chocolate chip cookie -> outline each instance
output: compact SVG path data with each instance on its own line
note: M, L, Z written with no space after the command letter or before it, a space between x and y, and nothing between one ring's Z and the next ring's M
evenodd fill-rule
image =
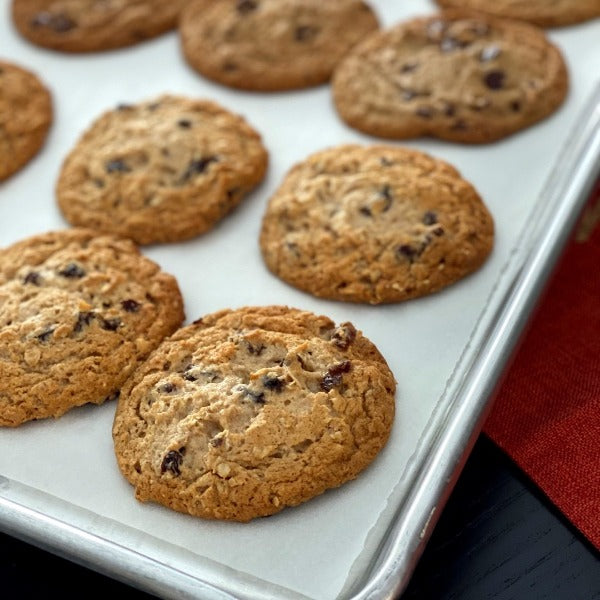
M37 154L44 144L53 119L53 110L50 92L37 76L28 70L14 64L0 61L0 182L19 170Z
M77 53L107 50L133 45L175 28L178 16L187 0L12 0L12 15L13 21L19 32L28 40L36 45L60 51Z
M600 17L600 2L595 0L465 0L436 0L440 6L449 8L470 9L500 17L523 20L544 27L551 27L568 25Z
M277 276L294 286L319 297L338 300L375 304L401 301L432 293L460 279L481 266L492 249L494 236L493 219L475 189L451 166L417 151L388 146L369 146L347 145L318 152L292 168L270 200L263 219L260 245L266 265Z
M249 90L265 91L286 90L317 85L328 81L335 66L353 45L378 28L378 21L372 9L362 0L336 0L332 3L316 0L195 0L183 11L179 27L184 56L191 66L204 76L228 86Z
M241 521L271 514L300 503L356 477L375 457L388 439L394 415L395 380L377 348L348 322L337 327L329 318L285 307L269 306L226 310L206 316L165 340L128 383L120 397L113 429L116 454L120 470L134 486L137 499L161 503L172 509L201 517Z
M264 178L268 157L259 135L242 117L235 115L213 102L167 95L133 105L124 104L101 115L84 134L63 163L56 189L59 207L71 224L129 237L140 244L185 240L207 231L234 208Z
M375 34L354 49L338 67L333 78L333 97L338 113L352 127L379 137L403 139L424 136L432 136L461 143L483 143L497 140L523 129L547 117L559 108L566 95L568 87L567 68L560 52L545 36L543 31L529 24L460 12L449 11L440 15L410 20L383 32Z
M30 420L57 417L74 407L89 403L97 404L118 397L120 388L133 371L163 339L181 325L183 318L182 299L175 279L159 269L158 265L141 255L131 241L98 234L92 231L72 229L42 234L22 241L0 251L0 410L0 426L16 426Z

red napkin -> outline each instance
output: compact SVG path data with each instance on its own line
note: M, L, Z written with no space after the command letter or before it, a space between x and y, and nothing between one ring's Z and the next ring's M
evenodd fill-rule
M484 427L484 432L517 463L571 522L600 550L600 185L599 181L554 275L499 391L491 414Z

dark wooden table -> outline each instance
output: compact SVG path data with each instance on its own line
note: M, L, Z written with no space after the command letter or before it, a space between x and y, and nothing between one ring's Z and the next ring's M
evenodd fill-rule
M470 600L600 600L600 556L570 525L492 442L481 435L453 492L402 600L453 599ZM68 600L86 598L93 590L100 596L125 597L129 600L150 600L151 596L47 553L13 538L0 534L0 597L7 600L36 598Z

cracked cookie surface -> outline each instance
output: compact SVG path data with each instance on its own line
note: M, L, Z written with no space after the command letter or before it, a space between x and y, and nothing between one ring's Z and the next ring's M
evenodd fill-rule
M375 304L405 300L434 292L456 281L480 267L492 249L494 236L492 217L476 191L452 166L417 151L384 145L372 146L347 145L328 149L312 155L292 168L269 202L263 218L260 245L266 265L274 274L297 288L322 298Z
M560 107L568 91L567 69L561 53L546 37L543 31L530 24L455 11L448 11L439 15L407 21L373 35L352 50L336 69L332 82L333 98L338 113L350 126L378 137L401 139L428 136L464 143L487 143L503 138L546 118Z
M600 17L600 2L596 0L436 0L439 5L446 8L467 9L478 11L499 17L522 20L544 27L551 27L568 25Z
M230 112L213 102L166 95L134 105L121 105L98 118L84 134L64 161L59 177L56 190L59 207L71 224L129 237L139 244L179 241L196 236L208 230L240 203L244 196L262 180L266 172L268 156L258 133L241 117Z
M60 51L77 53L99 51L131 46L175 28L180 12L187 0L12 0L12 18L19 32L27 39L36 45Z
M135 487L136 497L142 501L155 501L173 509L201 517L240 521L273 514L288 506L296 505L356 477L376 456L388 439L394 416L395 381L385 361L375 346L349 323L336 326L329 318L287 307L269 306L220 311L201 319L165 340L131 379L120 397L113 429L116 456L122 473Z
M108 236L99 236L93 231L73 229L34 236L0 250L0 426L16 426L28 420L60 416L73 407L89 403L98 404L118 396L120 388L131 373L159 342L182 324L183 304L177 283L173 277L161 271L155 263L142 256L131 241Z
M52 102L50 92L35 74L15 64L0 61L0 181L4 180L22 168L39 152L45 141L53 119Z
M371 8L361 0L336 0L332 3L316 0L195 0L182 13L179 28L184 56L190 65L202 75L231 87L260 91L286 90L314 86L328 81L335 66L348 50L367 35L378 28L378 20Z

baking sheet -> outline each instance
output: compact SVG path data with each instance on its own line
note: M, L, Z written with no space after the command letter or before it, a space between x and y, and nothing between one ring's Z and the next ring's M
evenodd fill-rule
M440 401L445 391L464 375L455 369L463 353L482 341L481 334L494 313L495 292L560 151L600 73L600 21L548 32L564 52L571 75L571 92L564 106L551 119L503 141L489 146L464 147L431 140L401 142L453 163L478 189L495 218L497 236L493 255L479 272L436 295L393 306L358 306L320 300L292 289L265 271L257 243L260 221L269 196L291 165L315 150L342 143L378 141L347 128L333 110L328 87L278 94L251 94L226 89L201 78L184 64L175 33L134 47L103 54L75 56L58 54L31 46L17 36L11 26L8 3L3 3L0 27L0 57L22 64L40 75L53 92L56 120L43 152L22 171L0 186L0 245L6 245L29 235L67 226L55 205L53 189L62 159L92 120L106 109L169 92L212 99L241 114L262 133L271 160L267 180L212 232L189 242L143 248L143 252L177 277L185 300L187 322L220 308L264 304L286 304L328 315L337 322L350 320L382 350L398 382L397 415L390 441L376 461L358 479L294 509L246 524L203 521L135 501L131 487L119 474L113 454L111 432L114 404L73 410L59 420L30 423L15 430L0 430L0 496L24 507L17 517L17 535L29 527L34 542L46 543L97 568L112 571L110 556L125 554L116 575L168 597L219 595L198 583L203 580L240 597L307 597L316 599L346 596L365 576L398 509L409 493L411 477L426 458L424 437L442 423L441 415L452 408ZM385 26L410 16L434 12L434 5L424 0L399 3L372 1ZM51 541L40 538L45 531L57 538Z

